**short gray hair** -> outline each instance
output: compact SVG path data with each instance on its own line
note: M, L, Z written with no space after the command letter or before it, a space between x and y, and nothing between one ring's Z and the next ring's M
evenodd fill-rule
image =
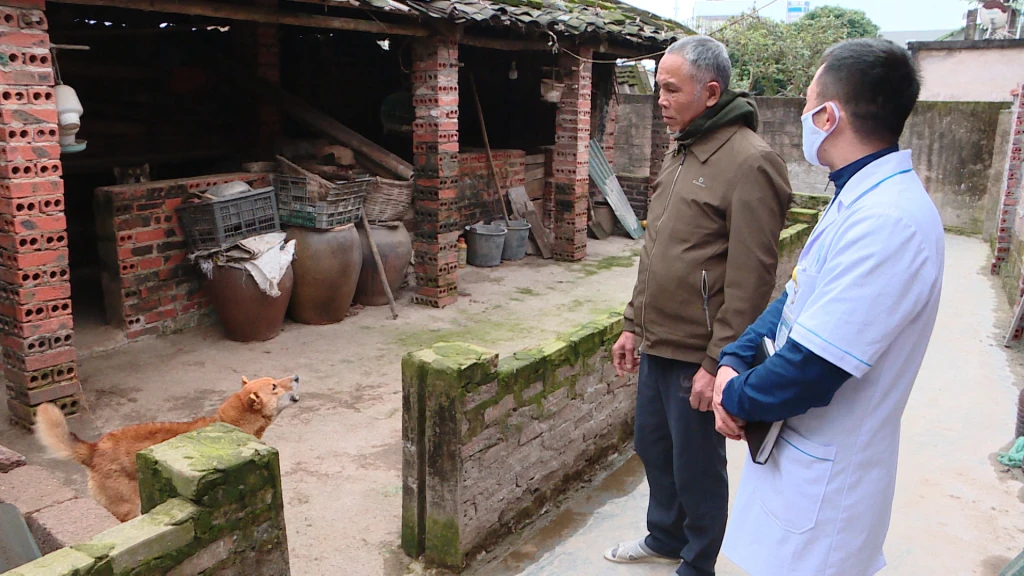
M683 38L673 43L666 51L666 55L674 55L683 58L689 65L698 83L702 85L712 81L718 82L723 90L728 89L731 78L731 64L726 47L720 42L708 36L700 35L695 35Z

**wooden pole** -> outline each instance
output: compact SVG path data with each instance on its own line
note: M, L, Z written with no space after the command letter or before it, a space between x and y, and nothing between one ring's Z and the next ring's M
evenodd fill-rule
M482 108L478 95L473 74L469 73L470 80L476 106L483 136L483 139L488 160L498 193L498 198L507 226L510 222L504 200L504 195L492 156L491 150L489 144Z
M246 21L308 27L335 30L414 36L429 36L431 31L416 24L387 23L371 20L365 20L306 14L282 12L271 9L238 5L218 4L196 0L49 0L58 3L119 8L145 11Z
M361 212L361 222L363 227L366 232L368 242L370 246L382 283L385 292L388 300L393 320L398 318L394 298L390 288L384 267L374 240L371 231L370 227L364 212Z

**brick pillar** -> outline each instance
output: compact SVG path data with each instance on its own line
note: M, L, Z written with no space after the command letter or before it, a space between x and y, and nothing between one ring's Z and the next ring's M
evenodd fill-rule
M589 151L591 104L592 64L563 53L559 58L563 71L568 71L556 121L556 128L553 178L555 211L554 220L554 256L558 261L581 261L586 255L587 237L587 212L589 177ZM584 58L590 58L594 51L590 48L580 47L579 55Z
M73 342L67 240L56 106L53 88L54 80L43 0L4 0L0 10L0 324L9 410L14 423L29 427L34 419L34 406L52 400L69 415L79 411L81 400Z
M413 48L413 100L416 118L413 127L415 183L413 203L415 219L414 252L417 287L412 302L442 309L456 302L457 294L458 247L460 209L458 201L459 159L458 126L459 102L458 41L431 37L417 40Z

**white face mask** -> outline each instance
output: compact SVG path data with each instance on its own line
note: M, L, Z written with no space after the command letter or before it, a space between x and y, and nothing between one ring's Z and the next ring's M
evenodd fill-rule
M818 151L822 143L835 128L838 122L840 115L839 109L832 102L828 102L801 116L802 128L802 137L803 153L806 160L811 164L817 166L822 166L818 158ZM836 122L828 132L821 129L816 126L813 121L813 115L824 108L826 106L831 107L836 116Z

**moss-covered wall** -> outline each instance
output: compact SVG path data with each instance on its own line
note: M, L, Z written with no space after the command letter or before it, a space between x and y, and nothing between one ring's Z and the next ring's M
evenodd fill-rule
M3 576L125 576L221 574L242 574L254 576L285 576L290 574L277 451L249 435L227 424L218 423L204 429L183 435L139 453L137 458L143 515L100 534L89 541L62 549L8 572Z

